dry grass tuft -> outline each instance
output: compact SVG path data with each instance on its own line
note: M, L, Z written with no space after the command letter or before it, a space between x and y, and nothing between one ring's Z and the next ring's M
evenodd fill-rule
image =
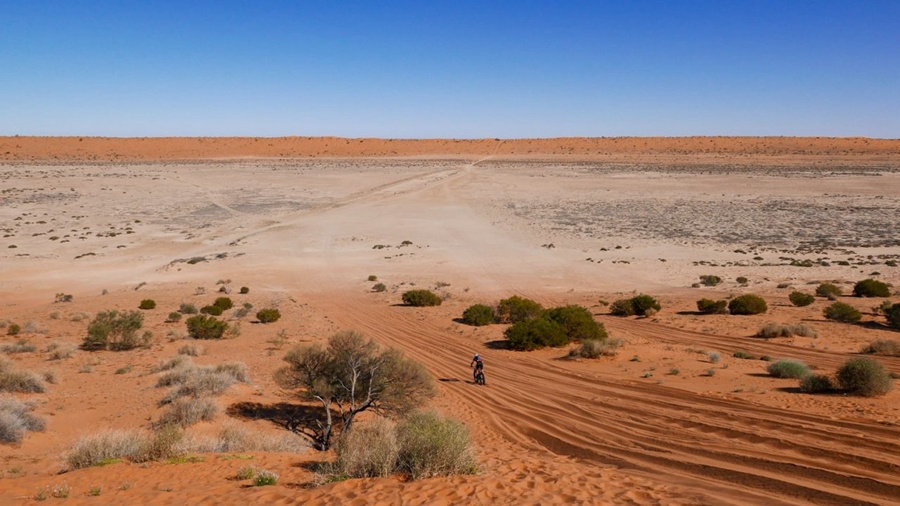
M787 337L798 336L815 338L819 336L814 329L804 324L783 324L767 323L757 332L756 336L766 338Z
M36 408L33 404L20 401L11 397L0 398L0 442L5 443L18 443L23 439L26 432L33 431L42 431L45 427L45 420L31 413Z

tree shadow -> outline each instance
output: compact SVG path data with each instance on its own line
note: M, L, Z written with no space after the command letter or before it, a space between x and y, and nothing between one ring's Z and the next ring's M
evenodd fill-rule
M324 413L321 407L287 403L283 402L271 404L267 404L245 401L230 405L225 412L230 416L247 420L266 420L282 428L295 432L316 431L319 427L319 422L324 419ZM332 417L334 421L335 429L339 429L341 424L340 414L332 409Z
M682 311L676 312L677 315L690 316L701 316L707 314L699 311L689 311L685 310L687 311Z
M505 339L496 340L485 343L485 347L496 350L509 349L509 341Z

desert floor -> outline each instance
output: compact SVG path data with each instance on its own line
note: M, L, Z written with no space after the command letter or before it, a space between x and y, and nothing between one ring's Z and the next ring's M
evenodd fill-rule
M736 351L802 360L820 372L830 373L874 339L900 339L871 308L884 299L841 298L865 313L859 325L824 320L825 298L799 309L786 296L795 289L810 293L820 281L835 281L849 293L854 282L870 276L900 287L900 269L885 264L900 257L900 158L896 142L868 152L862 140L805 154L796 139L787 149L713 150L668 145L657 153L635 148L605 155L565 144L527 154L492 140L454 152L452 146L415 153L355 153L333 157L231 152L182 159L111 152L76 153L64 145L42 157L38 146L3 138L0 160L0 319L27 327L20 337L0 336L2 345L26 338L38 351L8 355L17 368L55 373L46 393L14 395L38 403L36 413L48 420L45 431L28 433L21 444L0 446L0 504L30 503L41 488L68 485L70 503L327 504L879 504L900 503L900 388L881 398L802 394L795 380L770 378L764 361L733 358ZM236 302L280 309L282 320L265 326L245 317L239 338L205 343L199 365L239 359L249 364L252 384L235 386L219 399L221 415L189 429L202 434L232 422L275 434L285 432L280 414L300 404L295 393L279 389L271 377L291 345L322 341L339 329L355 329L424 363L439 385L431 407L466 422L477 445L479 474L408 482L395 478L352 480L315 487L309 464L332 457L312 450L302 454L253 453L253 464L281 474L277 487L250 487L232 477L247 462L211 454L191 463L118 464L67 472L62 457L77 436L105 428L148 428L162 411L151 368L185 344L183 323L165 323L180 303L210 304L224 285ZM456 321L468 304L495 302L512 294L531 297L545 305L582 304L617 338L626 341L615 358L566 361L566 348L519 353L503 348L504 325L471 328ZM51 342L81 343L90 316L105 309L135 309L145 297L157 301L157 309L145 312L145 326L155 334L151 348L125 352L77 352L69 359L51 360L44 350ZM699 298L725 298L748 292L767 298L769 314L745 317L695 314ZM664 309L650 318L614 318L604 303L636 293L657 295ZM806 323L819 337L753 338L766 322ZM433 289L446 299L438 308L403 307L401 293L413 286ZM468 362L476 351L485 358L488 387L473 386ZM716 287L692 287L707 273L725 280ZM900 374L900 357L877 357L888 369ZM373 293L369 274L388 285L387 292ZM73 294L72 302L54 303L56 293ZM99 498L87 495L97 485L104 490Z

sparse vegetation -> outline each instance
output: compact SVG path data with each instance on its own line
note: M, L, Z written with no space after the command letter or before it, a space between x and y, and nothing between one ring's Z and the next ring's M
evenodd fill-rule
M825 393L833 391L836 389L834 383L830 377L826 375L814 374L809 374L803 377L802 376L799 386L800 390L805 393Z
M766 313L768 308L765 300L760 297L755 295L747 294L735 298L730 301L728 306L730 314L735 315L753 315Z
M180 347L177 352L180 355L188 356L193 357L199 356L203 354L204 350L202 346L195 344L187 344Z
M376 275L369 275L367 279L370 282L378 281L376 280L378 279Z
M513 296L499 301L497 312L497 316L501 322L508 323L517 323L531 318L535 318L539 316L543 313L543 307L538 303L530 299L517 296Z
M809 367L801 361L790 359L782 359L770 364L767 368L768 373L772 376L778 378L788 378L799 379L804 377L810 373Z
M612 315L625 317L629 316L633 316L635 312L631 299L619 299L610 304L609 308Z
M495 319L494 309L488 305L482 304L476 304L469 307L463 312L462 319L463 323L473 326L482 326L494 323Z
M747 284L749 282L748 278L743 276L738 276L735 281L740 284L743 285Z
M163 425L177 424L183 427L188 427L202 421L210 421L214 419L218 411L218 407L212 399L204 397L196 398L181 398L173 401L159 419L158 424Z
M22 330L20 325L13 323L12 323L7 326L7 335L12 336L18 335L21 331Z
M186 320L187 329L190 336L195 339L221 339L229 326L226 322L220 321L213 316L197 315Z
M172 323L180 321L182 317L182 313L178 312L170 312L167 318L167 322Z
M830 283L822 283L817 287L815 292L817 296L829 299L830 300L835 300L843 294L841 288L834 284Z
M811 304L815 301L815 297L811 295L804 293L795 291L790 294L789 297L790 302L795 306L799 307L803 307L807 306Z
M745 360L755 360L757 357L751 354L741 351L737 351L733 353L733 357Z
M144 310L151 310L156 308L156 302L152 299L145 299L141 301L139 305L139 309Z
M900 357L900 341L880 339L875 341L874 341L862 348L861 353Z
M249 287L243 286L242 286L239 291L240 294L248 294L250 290L249 291Z
M642 294L631 299L631 303L635 315L642 316L650 316L661 309L661 306L656 299L651 296Z
M884 310L884 314L887 320L889 326L895 329L900 329L900 303L896 303L885 309Z
M149 337L146 333L142 337L138 337L138 331L143 325L143 314L138 311L120 312L113 310L98 313L88 326L88 336L84 338L82 347L87 350L97 350L106 349L114 351L125 351L149 344Z
M418 290L411 290L402 294L402 300L404 304L417 307L438 306L442 304L442 299L431 291L422 289Z
M727 300L713 300L704 298L697 301L697 307L699 312L705 314L722 314L727 313L726 306L727 308Z
M234 306L232 300L228 297L219 297L214 301L213 305L223 310L223 311L230 310Z
M830 320L847 323L852 323L860 321L862 316L860 312L852 306L848 304L840 302L835 302L826 308L823 313L825 317Z
M223 311L221 307L213 305L204 306L200 309L200 313L213 316L218 316L222 315Z
M816 338L818 335L814 329L804 324L778 324L770 322L766 324L757 332L756 336L766 338L789 337L796 335L804 337L809 337Z
M700 283L705 286L715 286L721 283L722 279L718 276L712 275L700 275Z
M61 342L54 342L49 344L45 350L48 354L48 358L51 360L60 360L71 357L76 350L75 346L69 343Z
M265 470L260 470L256 475L253 481L254 486L264 486L275 485L279 479L279 475L271 471Z
M183 314L189 314L193 315L198 313L198 310L196 306L191 304L184 303L180 305L179 312Z
M569 358L574 358L578 357L582 358L593 359L599 358L603 356L616 356L618 352L618 348L623 345L622 339L608 339L604 340L594 339L583 340L580 346L569 351Z
M388 289L384 283L379 282L372 286L372 291L377 292L384 292Z
M854 358L847 361L836 373L838 384L846 391L851 394L867 397L880 396L889 392L892 388L892 380L890 375L880 363L870 358Z
M9 343L0 345L0 351L9 354L29 353L36 351L37 347L25 339L20 339L13 343Z
M856 283L853 290L853 294L858 297L891 297L890 289L886 283L872 279L865 279Z
M415 413L397 426L397 437L400 445L399 468L402 472L408 473L412 479L416 479L463 474L471 474L477 470L467 428L461 423L452 419L444 418L433 412Z
M280 311L277 309L268 308L270 309L261 309L256 315L258 321L265 324L275 322L279 320L281 316Z
M35 407L33 404L20 401L11 397L0 397L0 443L19 443L24 437L27 432L36 432L43 431L45 426L45 420L33 414Z

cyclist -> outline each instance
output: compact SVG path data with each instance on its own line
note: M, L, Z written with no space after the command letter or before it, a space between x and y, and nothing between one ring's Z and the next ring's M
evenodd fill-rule
M483 368L484 370L484 364L482 359L479 354L476 353L471 363L470 362L470 367L474 366L474 370L473 374L474 380L477 384L479 373L484 377Z

